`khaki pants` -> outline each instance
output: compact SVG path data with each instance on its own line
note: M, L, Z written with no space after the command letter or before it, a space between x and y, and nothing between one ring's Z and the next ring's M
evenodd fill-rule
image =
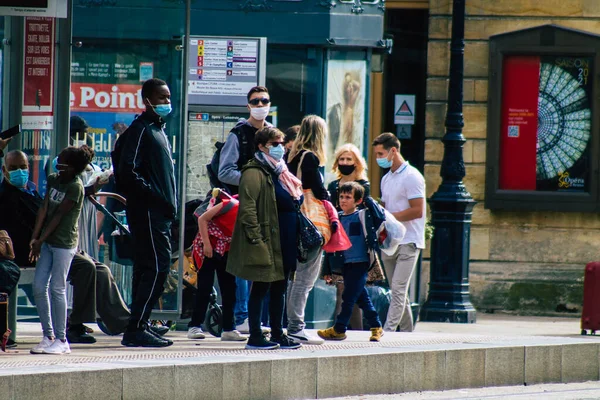
M391 289L391 300L386 322L383 331L394 332L400 324L400 330L404 332L412 332L414 328L412 311L410 305L410 301L408 297L409 284L415 269L420 251L413 243L400 245L393 256L388 256L382 253L382 259L387 279Z

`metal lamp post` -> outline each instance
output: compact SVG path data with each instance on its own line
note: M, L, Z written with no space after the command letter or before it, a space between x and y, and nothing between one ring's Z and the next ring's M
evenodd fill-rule
M431 249L430 280L428 297L420 314L421 320L426 321L469 323L475 322L476 312L469 298L469 259L470 231L472 212L475 202L461 180L465 177L465 169L463 157L463 147L465 140L462 131L464 125L463 114L464 27L465 19L465 0L454 0L453 5L450 70L447 113L445 122L446 132L442 140L444 144L444 153L441 170L442 183L429 202L432 216L431 221L435 229Z

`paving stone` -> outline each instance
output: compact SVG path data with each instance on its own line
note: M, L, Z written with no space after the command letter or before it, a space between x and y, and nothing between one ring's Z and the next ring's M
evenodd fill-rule
M45 373L43 374L36 374L33 380L31 375L15 375L13 379L13 400L19 400L46 399L63 399L69 392L69 376L65 373Z
M317 377L318 359L290 359L288 360L276 360L272 361L271 372L271 399L299 399L316 398L317 392Z
M200 366L196 365L179 365L175 366L175 386L178 400L183 400L188 399L193 400L201 398L204 400L223 400L223 364L209 364Z
M69 374L69 390L67 393L67 398L72 400L91 399L97 398L98 394L102 393L102 400L121 400L123 392L123 370L119 369L113 369L113 370L79 371Z
M463 349L461 350L450 350L446 352L446 389L470 388L479 387L483 387L485 384L485 349Z
M228 363L223 366L223 399L258 399L256 400L269 399L271 396L271 361L255 361L251 362L246 362Z
M577 345L562 345L562 382L566 383L571 382L595 381L599 379L599 371L598 344L581 344Z
M525 346L525 381L528 385L535 384L557 382L561 382L562 347L558 345L556 346Z
M174 365L163 365L165 366L142 367L123 369L123 400L147 400L150 393L154 395L161 393L175 393Z
M13 376L0 376L0 388L2 388L0 391L0 400L12 400L13 398Z
M525 381L525 351L524 347L513 347L511 348L494 348L486 349L485 362L485 387L495 386L522 385Z
M317 390L317 398L322 398L342 396L358 395L366 393L365 389L367 378L368 358L365 356L351 357L353 358L346 357L335 357L319 358L318 363Z

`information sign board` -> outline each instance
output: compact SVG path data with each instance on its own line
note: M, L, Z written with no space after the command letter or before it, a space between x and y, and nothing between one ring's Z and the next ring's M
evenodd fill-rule
M266 56L266 38L203 37L193 36L188 40L187 99L189 105L228 106L245 106L247 102L247 93L252 87L265 84Z

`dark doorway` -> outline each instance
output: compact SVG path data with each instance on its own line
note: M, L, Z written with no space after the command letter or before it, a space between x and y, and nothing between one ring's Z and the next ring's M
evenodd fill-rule
M423 172L424 160L425 116L427 65L428 17L428 10L388 9L386 13L386 33L392 37L394 41L392 53L387 59L385 70L385 79L384 88L385 92L384 121L383 125L384 131L397 133L397 127L394 123L395 107L395 94L412 94L416 95L415 104L415 110L411 110L415 115L415 123L412 127L410 139L401 138L403 156L415 167Z

